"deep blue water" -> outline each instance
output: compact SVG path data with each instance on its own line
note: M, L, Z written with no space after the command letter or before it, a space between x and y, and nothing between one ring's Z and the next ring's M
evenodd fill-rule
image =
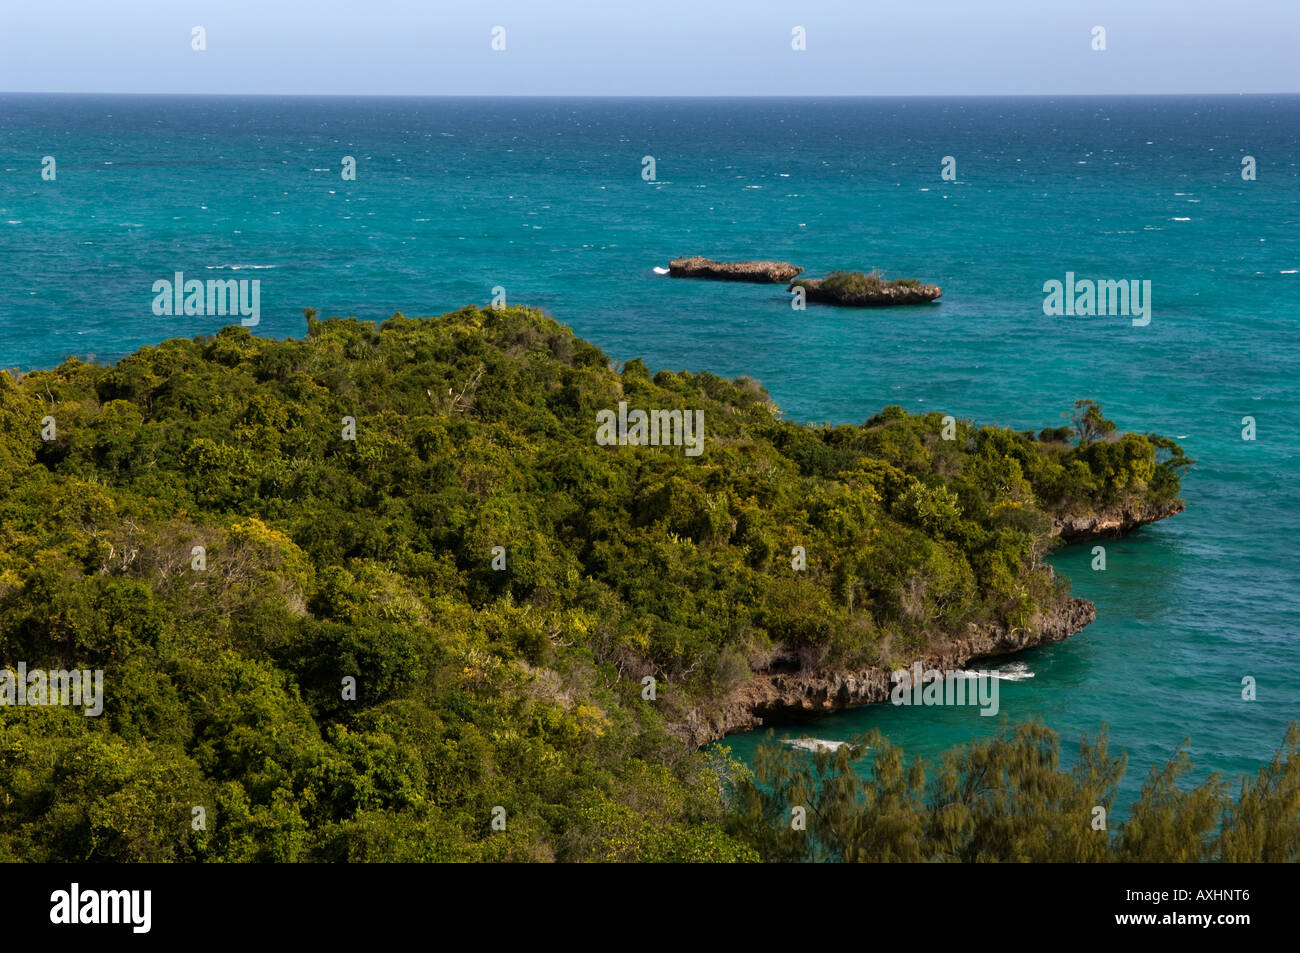
M173 275L260 279L263 335L301 335L303 307L379 321L397 311L419 316L488 301L499 284L510 302L540 305L620 360L757 377L793 419L858 423L890 403L1027 429L1060 424L1074 399L1093 397L1122 428L1175 435L1199 463L1184 481L1188 512L1108 546L1108 571L1091 572L1087 547L1062 551L1053 561L1098 608L1098 621L1070 640L1020 657L1032 678L1001 682L1001 708L1012 720L1039 715L1071 741L1105 723L1132 759L1126 794L1186 736L1199 770L1252 771L1279 745L1286 721L1300 716L1297 455L1300 443L1300 97L812 100L496 100L0 96L0 366L49 367L70 353L108 361L159 339L215 331L222 318L153 316L153 281ZM790 259L815 275L842 266L934 281L945 289L938 307L861 312L817 306L793 313L781 288L668 280L652 270L684 254ZM928 754L996 727L974 710L872 707L785 732L837 739L875 725L912 753ZM1086 278L1151 280L1154 316L1146 328L1121 317L1045 317L1042 284L1069 271ZM1241 679L1258 679L1258 701L1241 701ZM941 157L956 158L958 181L940 179ZM340 178L342 156L357 158L357 181ZM759 736L732 738L734 750L749 757ZM57 180L41 181L41 158L55 156ZM1258 180L1242 180L1242 156L1256 157ZM1258 440L1240 439L1245 415L1256 417ZM655 157L657 182L641 179L644 155Z

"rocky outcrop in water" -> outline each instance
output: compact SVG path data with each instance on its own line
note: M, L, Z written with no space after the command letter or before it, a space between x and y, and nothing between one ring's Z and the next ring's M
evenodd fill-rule
M869 282L870 277L856 273L859 280L837 281L832 275L825 279L800 279L790 283L786 290L793 291L799 287L803 287L806 301L817 302L856 307L881 307L929 303L941 297L942 291L938 286L907 280L887 282L883 281Z
M671 260L669 264L669 274L674 277L689 277L764 283L788 282L802 272L803 268L785 262L767 261L722 262L696 256Z

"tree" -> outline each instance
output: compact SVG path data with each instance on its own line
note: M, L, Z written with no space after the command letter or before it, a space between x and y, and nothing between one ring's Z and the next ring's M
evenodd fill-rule
M1111 421L1104 418L1101 405L1092 400L1085 399L1075 402L1074 413L1071 419L1079 439L1081 446L1085 447L1115 431L1116 425Z

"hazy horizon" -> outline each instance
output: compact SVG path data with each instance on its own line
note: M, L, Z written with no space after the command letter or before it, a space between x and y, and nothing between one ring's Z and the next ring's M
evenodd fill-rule
M216 92L170 93L112 90L0 90L0 96L97 96L194 98L199 97L225 98L380 99L440 99L455 100L474 99L497 100L525 99L546 100L749 100L898 100L902 99L931 100L965 99L978 100L1014 99L1166 99L1189 98L1300 97L1300 91L1266 91L1242 93L1203 91L1151 93L1040 93L988 94L953 93L949 94L883 94L877 95L831 94L674 95L644 94L473 94L375 93L244 93Z
M9 92L111 94L662 98L1215 95L1300 93L1300 5L1284 0L1242 0L1228 13L1212 0L1097 0L1062 0L1047 7L1033 0L916 0L903 8L871 9L843 0L790 4L767 0L719 0L710 4L665 0L650 7L609 8L594 0L574 0L545 8L515 0L458 9L425 8L415 0L286 0L272 6L256 0L227 0L221 4L136 0L127 8L102 8L91 0L50 0L39 7L14 4L0 8L0 88ZM1105 50L1096 49L1096 27L1105 29ZM202 27L203 50L195 50L194 28Z

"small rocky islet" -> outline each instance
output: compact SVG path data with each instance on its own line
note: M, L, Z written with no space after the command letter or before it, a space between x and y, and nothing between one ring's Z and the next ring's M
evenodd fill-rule
M788 283L802 272L803 268L785 262L771 261L722 262L698 256L675 259L669 262L669 276L676 277L705 278L719 280L744 281L758 283Z
M788 283L786 290L793 293L801 289L805 300L851 307L880 307L930 303L942 296L942 290L938 286L911 279L886 280L879 272L865 273L858 271L832 271L824 279L798 278L805 269L787 262L763 260L756 261L722 262L700 256L676 258L669 262L668 274L672 277L680 277L760 283Z
M803 288L806 300L855 307L880 307L929 303L939 298L943 292L938 286L926 284L914 279L886 280L877 273L835 271L822 279L797 279L790 282L787 291Z

